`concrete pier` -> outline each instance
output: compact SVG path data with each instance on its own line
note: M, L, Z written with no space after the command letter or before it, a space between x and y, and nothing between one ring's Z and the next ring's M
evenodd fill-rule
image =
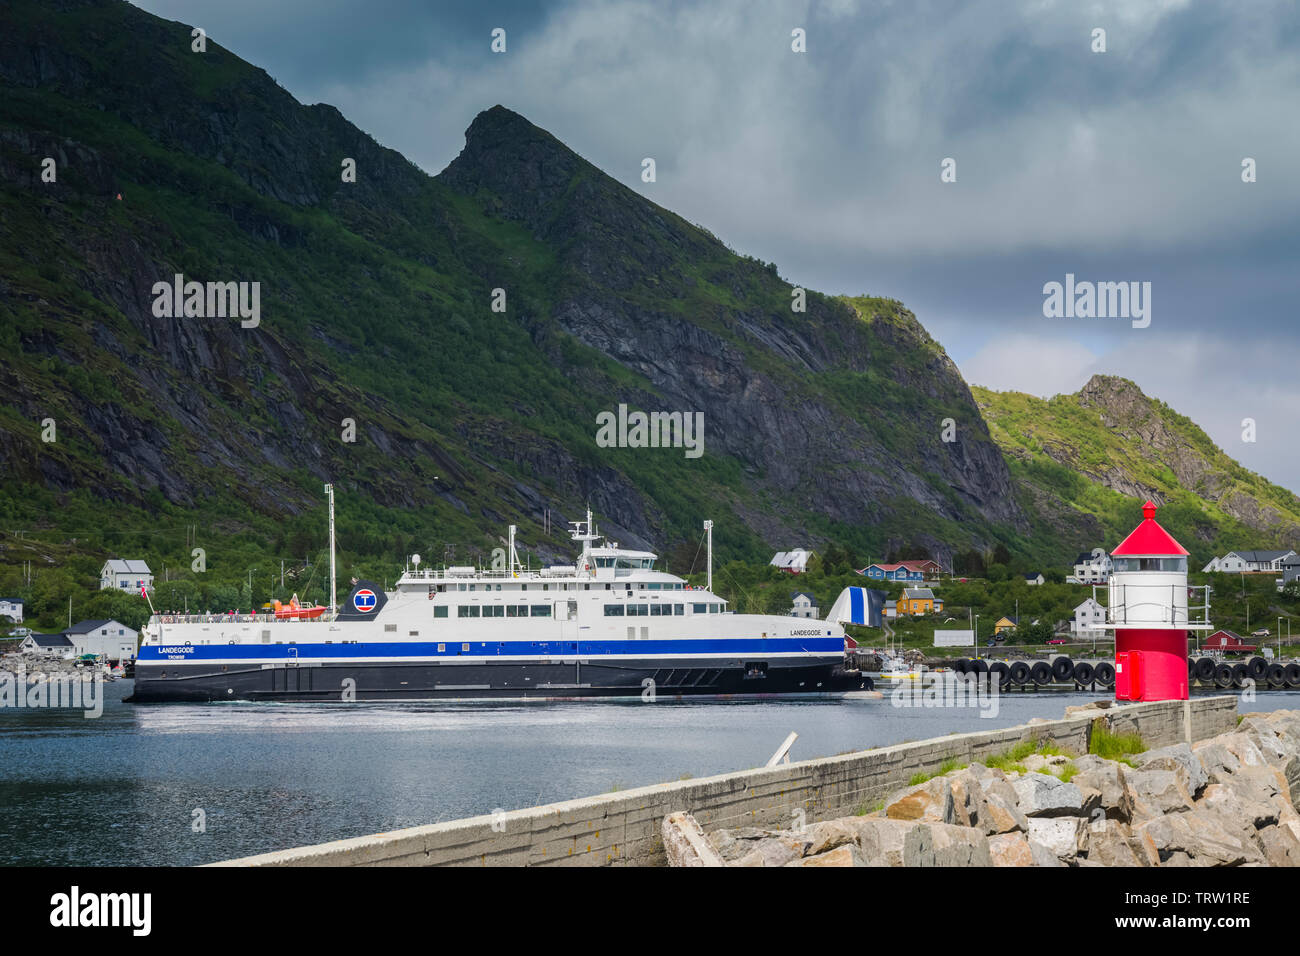
M945 761L971 762L1004 752L1025 740L1049 741L1074 753L1087 753L1094 728L1101 726L1115 734L1138 733L1149 747L1203 739L1233 730L1237 723L1237 698L1224 696L1180 701L1113 705L1104 709L1070 708L1061 720L1039 720L999 730L974 732L709 777L660 784L497 814L410 828L225 861L217 866L309 866L574 865L585 866L666 865L660 828L666 815L687 810L706 829L744 826L787 827L800 818L809 823L846 815L878 803L919 773L935 772Z

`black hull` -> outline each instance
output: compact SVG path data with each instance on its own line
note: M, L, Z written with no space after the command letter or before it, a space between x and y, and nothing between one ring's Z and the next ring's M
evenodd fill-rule
M837 694L873 688L871 679L860 672L846 670L841 662L651 660L591 661L576 662L476 663L453 665L421 662L304 664L289 666L137 663L134 692L128 700L135 703L238 701L322 702L495 699L533 699L544 700L613 697L680 698L689 697L754 697Z

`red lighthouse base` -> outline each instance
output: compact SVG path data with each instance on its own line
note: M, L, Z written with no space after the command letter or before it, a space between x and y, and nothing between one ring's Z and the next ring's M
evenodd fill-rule
M1115 696L1117 700L1142 701L1189 700L1187 633L1181 630L1129 629L1116 630L1116 663Z

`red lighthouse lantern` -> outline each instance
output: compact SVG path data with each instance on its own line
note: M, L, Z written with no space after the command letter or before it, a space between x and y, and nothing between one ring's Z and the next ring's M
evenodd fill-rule
M1112 551L1112 568L1109 582L1108 625L1115 628L1116 699L1136 701L1187 700L1189 695L1187 639L1188 630L1208 628L1208 622L1188 618L1187 551L1155 521L1156 504L1148 500L1143 507L1143 521Z

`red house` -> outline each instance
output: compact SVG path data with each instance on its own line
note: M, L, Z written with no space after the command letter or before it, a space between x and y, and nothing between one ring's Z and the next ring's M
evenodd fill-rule
M1208 651L1234 652L1249 653L1257 650L1257 645L1248 644L1238 635L1226 629L1220 629L1209 636L1202 644L1202 649Z

